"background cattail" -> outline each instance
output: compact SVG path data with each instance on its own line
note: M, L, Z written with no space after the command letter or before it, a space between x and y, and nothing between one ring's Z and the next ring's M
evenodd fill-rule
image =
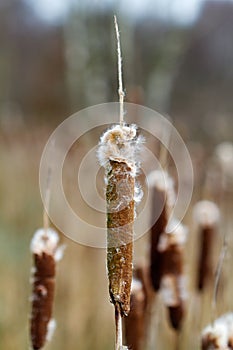
M116 315L116 319L119 312L121 316L128 315L130 308L130 293L132 277L133 241L133 224L135 216L135 179L137 168L135 159L137 150L141 140L136 134L136 129L135 125L125 126L117 125L106 131L100 141L98 153L100 164L104 166L107 186L106 187L107 219L107 261L109 284L109 292L112 303L115 305Z
M162 272L161 268L162 264L162 253L159 251L158 246L161 234L165 231L169 218L170 214L175 202L175 197L174 186L172 178L165 172L161 171L155 171L149 174L148 180L149 186L153 190L152 203L152 219L153 225L151 229L150 242L150 272L151 282L153 287L155 291L159 290ZM156 220L154 223L154 218Z
M201 346L202 350L210 350L214 349L229 350L233 348L233 342L232 344L233 334L233 313L228 313L215 320L213 324L209 325L203 330L201 338Z
M220 166L222 174L222 182L223 188L224 190L232 188L233 180L233 144L230 142L223 142L218 145L215 150L215 155L218 162Z
M184 310L184 302L186 298L187 291L186 290L186 279L184 273L184 246L186 241L187 235L187 228L180 223L176 222L173 222L174 227L171 232L165 232L161 235L158 248L162 255L162 269L161 288L161 292L163 299L164 303L167 307L169 312L169 316L170 322L172 326L175 330L179 330L181 326L183 318Z
M137 350L142 349L143 341L144 341L145 329L146 312L147 304L147 294L144 279L142 276L146 272L141 268L134 270L134 276L132 282L131 290L130 307L130 312L128 316L124 321L126 343L128 344L129 348L133 350Z
M193 210L193 217L195 222L198 227L199 233L199 243L200 241L199 249L197 282L197 290L202 291L205 287L212 274L212 254L214 239L217 227L220 217L220 213L218 208L216 204L210 201L203 200L196 203Z
M59 235L53 230L49 228L47 229L40 229L35 232L31 242L31 250L33 254L34 261L33 276L32 305L30 325L31 341L33 349L38 350L42 348L46 341L50 339L55 328L55 321L51 319L52 313L55 284L55 279L56 261L60 259L62 255L62 250L58 248Z

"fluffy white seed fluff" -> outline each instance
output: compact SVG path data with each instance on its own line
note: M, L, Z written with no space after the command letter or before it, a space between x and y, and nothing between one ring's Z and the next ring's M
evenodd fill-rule
M208 339L210 343L215 343L218 349L228 349L228 343L227 330L224 324L217 324L213 326L207 326L202 335L202 340Z
M56 328L56 323L55 319L51 319L48 324L47 327L46 341L51 341L52 338Z
M142 284L140 280L136 278L134 278L132 279L131 288L131 292L135 292L139 291L143 288Z
M179 302L178 295L176 288L176 277L172 275L164 275L161 281L161 294L165 305L168 306L174 306L178 305Z
M162 278L161 282L160 291L164 304L169 307L176 306L180 303L180 300L186 300L188 296L187 293L186 279L185 276L164 275Z
M56 231L50 228L48 228L45 233L44 227L36 231L31 241L31 246L30 246L32 253L40 255L44 252L48 254L53 255L56 253L58 245L59 239L59 237Z
M230 188L232 187L233 177L233 143L227 142L223 142L216 147L215 154L217 160L221 167L223 175L223 186L227 186Z
M139 301L144 301L145 299L144 291L143 290L143 286L142 282L138 279L134 277L133 277L131 285L131 295L135 294L136 295L136 299Z
M100 139L99 147L97 152L97 156L99 160L100 165L104 166L105 168L108 167L109 160L120 162L124 162L130 167L132 176L136 176L137 170L137 164L135 160L140 146L143 141L143 137L137 136L137 129L136 125L132 125L126 126L115 125L104 133Z
M176 199L176 197L174 187L174 182L172 178L170 177L166 171L156 170L150 173L147 178L149 188L155 188L159 191L164 192L166 192L166 201L169 207L173 207L175 203Z
M233 162L233 144L229 142L223 142L217 146L215 150L215 154L220 162L224 165L232 164Z
M227 313L216 320L213 325L209 325L203 330L202 335L202 341L208 340L216 343L219 349L229 349L228 344L233 335L233 313Z
M174 245L182 246L186 243L188 234L188 228L177 220L174 219L167 228L167 232L163 233L160 238L158 245L158 250L162 252L166 250L169 246Z
M220 212L218 207L215 203L211 201L204 200L196 203L193 209L193 218L195 222L199 225L203 227L210 226L212 226L217 225L220 219Z
M170 275L165 275L162 277L160 290L163 301L166 306L171 307L177 306L180 302L180 300L184 300L187 299L187 295L186 280L185 276L176 276L169 274Z
M63 244L63 245L58 246L58 247L55 253L55 257L54 255L56 261L60 261L62 259L64 252L65 248L66 250L66 245Z

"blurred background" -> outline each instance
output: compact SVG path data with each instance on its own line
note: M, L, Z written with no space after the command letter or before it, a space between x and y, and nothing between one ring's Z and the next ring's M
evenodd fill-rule
M29 299L31 287L29 283L31 260L29 246L32 233L42 225L42 206L38 182L39 162L45 143L55 127L70 115L84 108L95 104L117 101L117 64L115 36L113 22L113 14L118 15L123 55L123 70L127 101L144 105L171 117L186 143L193 159L196 184L194 196L200 199L204 163L219 142L233 141L233 1L217 0L129 0L125 1L105 0L100 1L78 0L1 0L0 5L0 176L0 261L1 277L0 300L0 350L28 349L28 318L30 308ZM58 324L57 332L48 349L110 349L113 345L114 328L113 311L108 295L104 251L80 246L62 237L67 246L67 253L59 266L55 314Z

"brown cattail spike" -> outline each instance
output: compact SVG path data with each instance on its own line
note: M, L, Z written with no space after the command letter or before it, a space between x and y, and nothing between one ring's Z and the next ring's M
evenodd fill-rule
M32 293L31 328L30 329L32 346L34 350L38 350L42 348L47 340L51 337L51 333L55 325L55 321L51 319L54 295L56 259L62 256L57 249L59 237L55 231L51 229L41 229L36 232L31 243L31 250L33 254L34 260L33 288Z
M109 281L109 290L111 299L114 304L119 303L121 315L128 315L130 308L130 290L132 277L133 233L134 211L134 190L135 182L134 178L130 173L130 169L126 163L120 162L110 161L111 169L107 175L108 183L106 191L107 207L107 222L108 234L107 238L108 242L107 262Z
M174 228L171 232L166 232L161 235L158 248L162 255L162 268L161 291L163 299L165 304L168 308L169 314L169 318L172 326L175 330L179 330L181 326L183 318L184 310L184 301L186 297L186 291L184 271L184 245L186 241L187 234L187 230L182 224L177 222L173 222L172 224Z
M155 291L159 290L162 273L162 253L158 249L158 245L161 234L164 232L168 223L170 213L174 205L175 201L174 185L172 180L166 172L159 171L155 171L150 174L148 178L148 182L150 187L153 191L152 200L152 224L151 233L150 256L150 272L151 282L153 287Z
M216 204L210 201L203 200L198 202L194 207L193 216L194 220L198 227L200 240L200 245L198 261L197 290L201 291L205 288L212 274L212 254L213 242L216 230L217 225L219 221L220 215L219 210Z
M145 325L145 321L147 301L147 297L145 293L145 289L143 281L134 276L132 283L131 290L131 301L130 312L124 323L125 325L125 332L126 342L131 350L138 350L142 348L142 343L144 339ZM137 272L134 273L137 275Z
M197 288L201 291L203 290L206 284L212 273L211 264L211 254L213 237L214 233L214 229L211 227L206 227L201 230L200 245L200 253L198 263L198 275Z
M135 160L137 148L141 140L136 135L136 129L135 125L125 126L116 125L105 132L100 141L98 153L98 157L101 165L105 167L107 184L106 189L107 215L107 262L109 282L109 291L111 300L115 306L116 302L120 307L121 315L128 315L130 308L130 292L132 277L133 232L133 226L135 215L135 188L136 164Z

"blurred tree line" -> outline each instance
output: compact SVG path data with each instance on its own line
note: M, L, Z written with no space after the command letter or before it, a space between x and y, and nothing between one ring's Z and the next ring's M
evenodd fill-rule
M196 22L189 25L180 25L174 22L158 19L153 13L145 16L130 17L118 8L117 1L106 7L93 8L90 2L73 5L65 20L49 23L38 17L28 3L22 0L1 0L0 9L0 39L1 43L0 62L0 126L4 128L17 127L26 123L34 123L60 122L72 113L94 104L117 101L117 76L115 35L113 25L113 14L117 12L120 25L123 54L124 83L129 101L142 104L172 116L178 124L188 124L192 133L216 139L232 138L233 101L232 97L233 81L233 47L232 43L233 23L233 1L205 1Z

